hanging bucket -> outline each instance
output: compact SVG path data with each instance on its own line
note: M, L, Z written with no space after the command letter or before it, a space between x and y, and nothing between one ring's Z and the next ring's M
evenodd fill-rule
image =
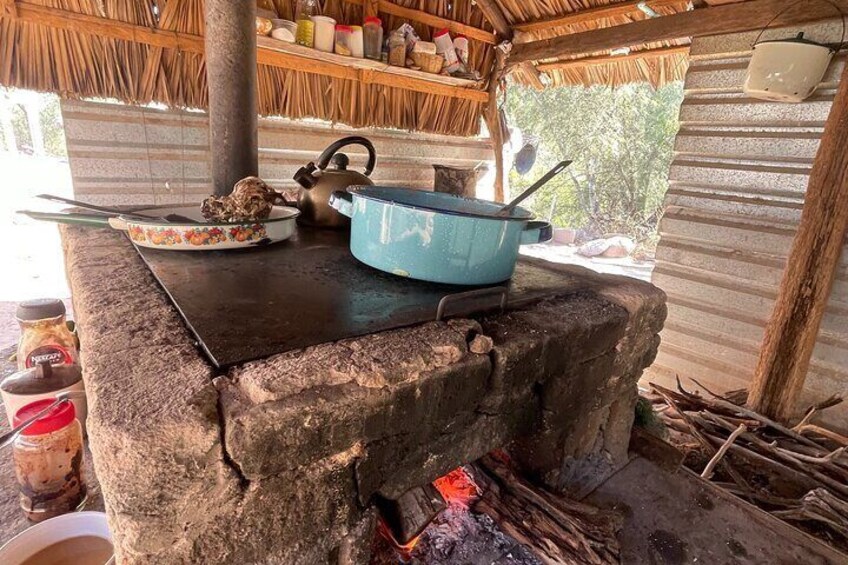
M842 21L842 37L838 46L834 47L806 39L803 32L794 37L776 40L759 41L771 22L761 31L754 43L752 55L743 89L744 93L753 98L769 101L796 103L801 102L813 94L823 78L834 55L843 45L846 31L845 16L840 7L829 0L823 0L832 5L840 14ZM788 6L773 18L772 22L790 8L801 2L797 2Z

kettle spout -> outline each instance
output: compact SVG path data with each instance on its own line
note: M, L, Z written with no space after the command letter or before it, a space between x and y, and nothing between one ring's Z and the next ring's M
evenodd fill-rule
M305 189L311 189L317 184L318 178L313 174L317 169L316 165L312 162L310 162L305 167L301 167L294 175L293 179Z

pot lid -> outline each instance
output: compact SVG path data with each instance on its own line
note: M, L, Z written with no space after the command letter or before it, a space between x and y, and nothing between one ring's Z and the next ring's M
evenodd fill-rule
M533 219L533 213L521 207L514 208L509 216L496 216L505 204L479 199L462 197L457 195L396 187L380 186L350 186L347 191L359 197L405 207L459 216L508 221L528 221Z
M764 44L775 43L789 43L807 45L832 49L828 45L810 40L804 37L804 32L799 32L796 36L782 39L775 39L759 41L755 43L754 47Z

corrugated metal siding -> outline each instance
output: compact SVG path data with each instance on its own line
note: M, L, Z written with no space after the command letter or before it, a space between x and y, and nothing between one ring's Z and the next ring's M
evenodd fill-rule
M771 313L786 260L801 212L809 175L843 66L844 56L834 61L815 96L800 104L777 104L748 99L741 91L755 33L699 38L693 44L673 162L653 282L668 293L669 313L658 358L646 378L670 384L676 375L696 378L709 387L724 391L748 386L755 367L765 325ZM848 395L848 253L843 253L837 280L831 296L807 380L803 406L834 394ZM809 38L837 42L842 26L835 22L804 28ZM848 408L838 407L825 413L828 424L848 428ZM792 30L770 31L766 37L785 37Z
M171 111L95 102L64 100L61 105L75 195L81 200L109 204L133 204L198 202L210 193L207 119L203 113ZM296 188L292 177L297 168L316 158L330 142L348 135L365 135L374 142L378 154L377 167L372 177L378 183L431 189L433 180L432 163L468 167L492 160L493 154L488 139L470 139L415 133L371 129L361 130L315 122L262 118L259 132L260 176L278 189ZM357 145L343 149L351 158L353 168L365 166L365 150Z

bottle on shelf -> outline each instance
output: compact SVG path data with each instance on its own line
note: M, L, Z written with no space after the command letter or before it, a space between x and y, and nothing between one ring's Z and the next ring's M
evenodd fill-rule
M311 18L318 13L318 0L298 0L296 12L296 43L303 46L310 47L314 47L314 23Z
M377 17L372 16L365 19L363 30L364 56L369 59L380 60L381 58L383 42L383 32L382 21Z

